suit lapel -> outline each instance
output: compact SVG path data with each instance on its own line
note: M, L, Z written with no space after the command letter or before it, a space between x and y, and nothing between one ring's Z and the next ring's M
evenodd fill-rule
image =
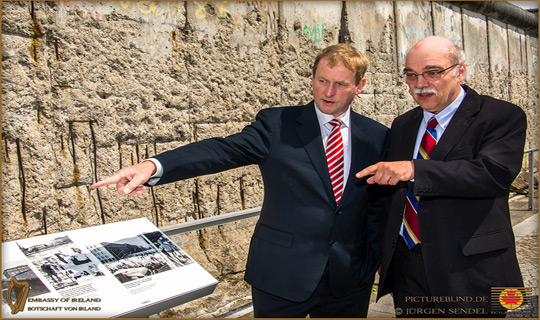
M401 122L405 126L401 125L397 128L392 127L391 138L396 140L396 142L392 144L392 148L395 148L394 155L386 161L396 161L409 160L413 159L413 155L418 133L423 117L423 111L419 106L403 116L410 116ZM396 205L399 208L404 208L407 195L407 182L399 182L400 186L396 194L398 201ZM401 221L400 217L399 221Z
M334 197L329 174L325 151L323 146L320 128L316 113L315 112L315 107L313 101L311 103L305 106L297 120L298 125L296 129L298 135L303 145L305 150L309 157L315 170L321 179L325 188L325 190L329 197L329 199L333 199Z
M474 116L479 112L481 104L479 100L479 95L473 90L463 85L467 93L465 98L452 118L444 133L433 150L431 158L436 160L445 158L466 131L474 119Z
M412 159L414 155L413 155L418 132L421 123L423 118L423 113L422 108L418 107L413 110L412 117L410 121L405 121L406 123L410 123L410 127L403 129L400 134L401 138L401 145L399 149L401 153L398 155L398 159Z
M366 158L366 150L365 146L369 143L366 133L367 128L363 123L360 116L351 110L350 116L351 146L351 156L350 171L341 201L341 203L345 202L348 198L349 194L357 180L355 174L367 166L365 162Z

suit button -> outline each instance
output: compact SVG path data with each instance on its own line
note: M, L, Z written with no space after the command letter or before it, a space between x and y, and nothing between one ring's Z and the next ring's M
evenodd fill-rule
M341 215L344 213L342 211L338 211L337 210L336 215Z

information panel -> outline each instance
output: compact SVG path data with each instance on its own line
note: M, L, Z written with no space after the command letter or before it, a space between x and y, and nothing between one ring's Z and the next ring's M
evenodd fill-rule
M48 235L9 242L2 244L2 318L91 318L114 317L146 317L164 310L212 293L218 283L212 276L146 218L132 220Z

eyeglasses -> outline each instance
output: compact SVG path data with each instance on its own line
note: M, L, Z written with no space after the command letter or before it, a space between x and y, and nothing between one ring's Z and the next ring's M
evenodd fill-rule
M447 71L453 68L458 65L459 65L459 63L451 66L445 69L441 70L434 70L426 71L420 74L418 74L411 72L404 72L405 81L408 83L414 83L418 80L418 76L423 76L426 81L432 81L440 79L443 75L443 72Z

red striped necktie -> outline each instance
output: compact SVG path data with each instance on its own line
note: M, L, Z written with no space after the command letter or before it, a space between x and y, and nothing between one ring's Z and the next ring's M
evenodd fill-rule
M418 221L417 210L419 198L413 195L410 190L408 190L403 223L402 226L402 234L410 249L420 242L420 235ZM433 149L437 142L437 133L435 129L438 123L434 116L428 123L427 127L421 142L418 153L416 158L429 160Z
M337 204L339 204L343 191L343 185L344 179L343 175L344 171L344 157L343 142L340 130L341 121L337 119L333 119L328 122L332 127L327 143L326 150L326 154L330 177L335 198Z

